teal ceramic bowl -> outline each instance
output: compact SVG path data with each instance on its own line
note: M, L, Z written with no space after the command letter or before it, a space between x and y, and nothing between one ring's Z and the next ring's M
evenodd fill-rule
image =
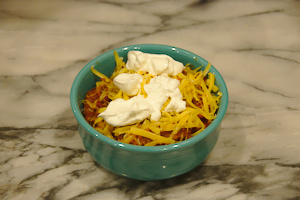
M161 54L165 54L171 56L172 58L185 64L190 63L196 67L205 66L209 63L199 56L186 50L170 46L151 44L141 44L139 45L132 45L119 48L104 53L88 63L79 73L75 79L71 88L70 99L72 110L78 122L79 133L86 149L96 162L106 169L116 174L134 179L151 181L165 179L177 176L185 173L196 167L206 159L214 147L218 139L221 126L221 122L226 112L228 103L228 92L224 80L216 69L212 66L209 70L216 76L216 84L220 89L223 94L220 101L220 107L218 111L216 119L201 133L187 140L173 144L161 146L150 147L130 145L113 140L103 135L91 127L85 120L82 114L83 105L82 101L86 93L94 87L99 78L92 73L90 69L93 64L98 71L110 77L113 72L116 64L114 58L113 51L117 51L118 55L127 61L127 53L132 50L137 50L148 53Z

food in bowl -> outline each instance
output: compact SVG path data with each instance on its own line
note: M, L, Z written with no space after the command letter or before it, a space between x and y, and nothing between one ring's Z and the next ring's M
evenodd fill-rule
M134 179L150 181L166 179L181 175L193 169L206 159L216 145L221 129L221 124L226 112L228 104L228 93L226 85L221 75L212 64L209 70L215 77L215 83L222 95L219 101L218 106L219 106L216 117L209 126L200 133L188 139L168 145L148 146L142 146L127 144L110 138L99 132L90 125L85 119L83 115L84 107L83 101L88 91L92 90L96 85L100 78L91 71L91 65L97 71L106 76L111 78L116 66L116 62L114 58L114 51L127 62L128 58L128 52L134 50L141 51L145 53L158 54L165 54L184 64L190 63L191 70L198 66L207 66L209 62L198 55L180 48L171 46L155 44L135 44L113 49L103 53L86 64L76 77L73 82L70 94L70 102L73 113L78 123L78 131L85 148L94 160L104 168L118 175Z
M152 54L134 50L127 53L128 60L126 64L115 50L114 57L116 64L115 70L110 78L91 67L92 72L101 78L93 89L87 92L84 99L84 116L87 122L96 130L106 136L119 142L141 146L155 146L173 144L186 140L200 133L208 127L216 117L219 106L219 102L222 95L215 83L215 75L209 71L211 66L209 62L204 70L200 70L201 66L195 69L191 69L189 64L184 65L167 55L161 54Z

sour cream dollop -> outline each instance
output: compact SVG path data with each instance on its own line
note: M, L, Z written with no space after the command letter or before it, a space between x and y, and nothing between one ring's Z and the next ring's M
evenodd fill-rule
M139 74L135 73L133 74L125 73L121 73L113 79L113 83L122 91L131 96L136 95L138 94L141 88L141 84L143 80L143 77Z
M123 99L119 98L112 101L109 104L105 111L99 114L98 117L102 117L109 124L113 126L121 126L133 124L143 120L148 117L150 116L153 111L152 107L145 99L142 95L138 95L133 97L126 101Z
M161 54L154 54L144 53L140 51L129 51L128 54L128 60L126 64L126 68L130 70L135 70L136 72L140 71L149 72L150 74L157 75L167 75L174 76L181 72L184 68L184 65L180 62L174 60L174 59L167 55Z
M159 120L161 116L161 111L163 104L168 100L169 96L173 105L167 107L169 112L174 111L180 112L184 110L185 110L186 102L182 100L182 96L178 87L180 83L180 81L179 80L168 77L166 76L160 75L151 79L149 83L144 86L144 89L147 94L148 95L146 99L152 107L153 111L151 115L151 120L157 121Z
M166 55L149 54L137 51L130 51L128 54L128 60L126 67L131 70L148 72L156 76L151 79L149 83L144 85L144 89L147 95L146 99L143 95L139 95L143 78L140 74L136 73L132 74L123 73L115 77L113 81L118 88L129 95L137 95L126 101L123 99L116 99L110 102L106 110L98 115L98 116L103 118L108 123L113 126L121 126L133 124L141 121L149 117L153 121L158 121L161 117L161 110L165 102L170 98L170 102L165 109L166 112L180 112L186 110L186 102L182 100L182 95L179 89L180 81L168 76L174 76L181 72L184 68L183 64L174 60L170 57Z

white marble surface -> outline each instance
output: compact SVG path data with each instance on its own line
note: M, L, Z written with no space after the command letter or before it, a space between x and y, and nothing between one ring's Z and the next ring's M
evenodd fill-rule
M69 200L119 199L150 200L184 199L231 200L262 199L279 200L284 199L293 200L300 199L300 23L300 1L258 0L217 0L213 1L179 0L132 0L128 1L114 0L51 0L1 0L0 5L0 113L0 200L43 199ZM69 93L72 82L79 71L87 62L103 52L114 48L136 43L157 43L170 45L186 49L196 53L208 60L221 72L227 84L230 98L228 112L224 120L221 134L215 149L205 163L186 174L172 179L153 182L146 182L126 179L108 172L94 162L84 148L77 131L77 125L69 106Z

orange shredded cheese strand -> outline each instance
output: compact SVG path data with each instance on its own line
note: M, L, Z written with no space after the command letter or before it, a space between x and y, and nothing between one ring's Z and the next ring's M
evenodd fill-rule
M91 71L96 75L102 79L103 79L107 82L110 82L110 79L106 76L103 74L99 72L95 69L94 70L94 65L91 66Z

